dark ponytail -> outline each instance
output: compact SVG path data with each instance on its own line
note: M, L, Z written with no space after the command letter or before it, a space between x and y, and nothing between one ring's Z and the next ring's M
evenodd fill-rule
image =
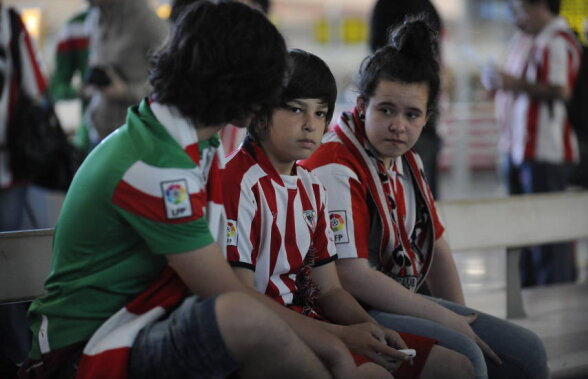
M438 34L425 14L420 14L416 16L410 16L391 30L389 37L389 43L364 59L359 70L358 83L359 94L366 100L373 96L380 79L404 83L423 83L427 84L429 91L427 108L429 112L435 112L434 108L440 87L439 68Z

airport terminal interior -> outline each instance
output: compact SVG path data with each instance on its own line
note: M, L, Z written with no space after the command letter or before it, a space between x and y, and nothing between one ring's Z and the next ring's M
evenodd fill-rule
M464 201L473 202L507 197L507 191L499 171L498 135L492 94L485 90L480 82L480 73L484 65L503 62L509 40L515 31L506 0L432 0L444 23L442 39L443 88L440 103L439 134L443 142L438 160L439 178L437 201L454 204ZM369 16L375 0L272 0L269 16L285 37L288 47L305 49L323 58L334 73L339 91L335 114L353 106L355 99L354 76L361 61L370 52L367 43ZM511 320L535 331L546 344L553 378L588 378L588 288L585 284L588 272L588 236L575 242L575 252L578 274L577 284L564 292L557 292L558 285L539 293L535 288L522 290L526 317L516 317ZM472 307L502 318L507 317L507 256L505 247L464 248L454 253L467 302ZM39 48L44 69L48 74L52 73L56 40L60 29L66 20L87 5L85 0L3 0L4 4L20 9ZM64 194L33 187L29 195L36 222L27 221L30 228L54 228ZM562 14L579 33L584 22L588 24L588 0L563 0ZM77 100L58 102L56 110L64 128L72 136L80 120L80 105ZM150 0L151 5L164 19L169 13L169 0ZM570 188L567 193L580 193L586 189ZM550 220L553 229L562 220ZM488 230L487 239L494 239L493 232ZM539 213L537 217L549 218L550 215ZM450 234L459 234L457 230L449 230Z

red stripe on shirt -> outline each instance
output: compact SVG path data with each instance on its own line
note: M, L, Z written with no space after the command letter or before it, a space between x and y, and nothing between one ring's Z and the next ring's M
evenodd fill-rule
M65 40L60 42L57 47L57 52L62 53L80 50L87 49L89 45L89 37L80 37L78 38L74 38Z
M269 266L270 278L273 273L278 259L282 239L281 234L276 222L277 212L277 202L271 178L267 177L260 178L259 183L268 206L272 214L272 222L270 236L270 262ZM279 290L276 295L279 296Z
M538 99L532 98L530 102L527 121L527 141L525 147L524 156L525 160L531 160L535 159L538 140L539 114L540 105ZM543 53L543 59L544 65L538 68L537 77L537 83L547 83L547 78L549 70L549 51L547 48Z
M218 155L215 155L212 162L212 165L209 172L207 184L207 192L209 196L208 200L214 203L222 205L223 203L223 198L222 175L223 170L219 166L219 159Z
M298 249L297 238L297 233L306 233L306 230L300 231L296 230L294 203L298 194L297 189L288 189L287 192L288 196L286 214L286 229L284 237L284 245L286 253L286 257L290 266L290 272L298 273L299 269L302 264L301 253L306 254L306 252L302 252ZM304 211L309 208L303 208ZM292 291L295 292L295 286ZM298 180L298 184L300 184L300 180Z

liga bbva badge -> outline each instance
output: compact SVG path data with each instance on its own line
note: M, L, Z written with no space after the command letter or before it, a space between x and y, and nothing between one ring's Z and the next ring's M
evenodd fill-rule
M178 180L161 182L162 191L166 212L167 219L176 219L193 216L186 179L180 179Z
M227 231L227 246L237 246L237 221L235 220L228 219L227 222L226 233Z
M333 211L329 212L330 222L331 228L333 232L334 242L338 244L343 243L349 243L349 237L347 227L347 218L345 209L340 211Z

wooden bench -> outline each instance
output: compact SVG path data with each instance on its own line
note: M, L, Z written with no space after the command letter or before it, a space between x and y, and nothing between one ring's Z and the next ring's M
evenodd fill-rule
M448 241L454 251L467 251L494 248L504 248L507 252L506 272L507 276L507 318L525 317L525 311L522 302L519 269L520 248L524 246L588 238L588 191L572 192L515 196L493 199L442 201L438 203L439 211L446 224Z
M518 266L518 262L521 246L543 243L588 238L588 191L557 194L543 194L490 199L445 201L438 202L439 210L446 224L449 243L454 251L462 251L500 247L507 248L507 318L525 317L525 312L522 304ZM53 229L0 233L0 303L31 299L43 293L43 283L49 272Z
M0 304L24 301L33 299L44 292L43 285L50 269L53 229L43 229L39 230L14 232L0 232Z
M535 332L543 340L547 353L551 379L588 378L588 282L521 289L518 266L521 246L551 242L582 239L588 239L588 192L568 192L561 194L542 194L495 199L467 200L439 202L438 206L446 224L449 243L455 251L464 253L486 251L493 254L502 251L506 253L506 315L513 322ZM493 297L490 306L501 308L495 304L503 296Z

